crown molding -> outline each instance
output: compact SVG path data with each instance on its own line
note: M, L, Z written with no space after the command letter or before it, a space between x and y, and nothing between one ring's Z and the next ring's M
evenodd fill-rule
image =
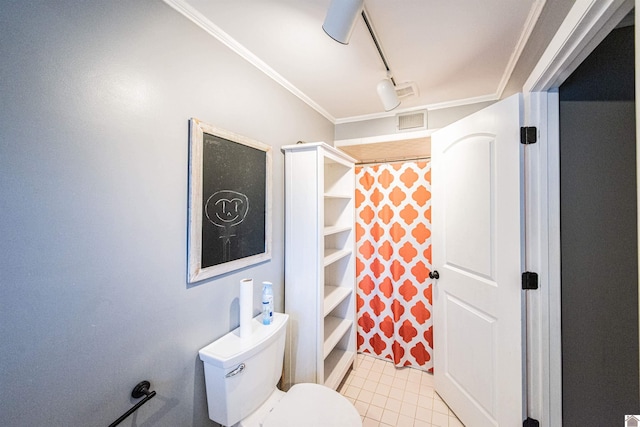
M205 31L262 72L308 105L332 123L336 124L336 118L309 97L258 57L242 45L198 11L194 8L185 0L162 0L168 5Z

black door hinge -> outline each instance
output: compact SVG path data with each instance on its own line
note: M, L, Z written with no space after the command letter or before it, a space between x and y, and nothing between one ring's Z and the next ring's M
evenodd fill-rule
M527 419L523 421L523 427L539 427L539 421L528 417Z
M533 290L538 289L538 274L533 272L526 272L522 273L522 289L525 290Z
M537 142L537 128L535 127L521 127L521 129L520 140L521 144L532 144Z

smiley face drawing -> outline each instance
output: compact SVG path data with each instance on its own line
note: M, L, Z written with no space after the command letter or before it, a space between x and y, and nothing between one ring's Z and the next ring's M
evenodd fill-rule
M208 220L215 225L221 227L230 227L240 224L245 218L247 214L249 206L249 201L246 195L232 190L222 190L216 192L207 199L205 210Z
M207 200L205 206L205 213L208 220L213 224L223 229L220 236L223 246L223 261L228 261L230 257L230 251L231 237L236 236L233 233L235 227L244 221L249 209L249 201L247 195L231 190L220 190L211 195Z

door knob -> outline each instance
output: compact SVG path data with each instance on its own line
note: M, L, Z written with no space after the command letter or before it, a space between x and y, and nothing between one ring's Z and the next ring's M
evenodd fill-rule
M434 272L429 272L429 278L432 279L439 279L439 274L437 270L432 271Z

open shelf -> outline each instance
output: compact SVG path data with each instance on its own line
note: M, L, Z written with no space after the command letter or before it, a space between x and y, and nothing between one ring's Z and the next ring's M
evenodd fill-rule
M324 188L325 194L347 194L352 197L354 177L353 176L353 165L349 162L345 162L344 160L337 157L333 157L333 154L326 152L326 155L324 159Z
M352 197L333 197L333 198L324 198L324 210L323 214L324 222L324 228L328 227L337 226L341 227L348 226L354 227L354 201Z
M333 234L337 234L345 231L349 231L354 227L351 225L341 225L339 226L335 225L333 226L328 226L324 228L324 236L332 235Z
M330 193L326 193L325 192L324 197L328 199L351 199L353 198L353 194L343 193L332 192Z
M332 316L326 316L324 323L324 344L323 348L324 352L324 358L326 358L340 340L349 330L353 324L353 320L349 319L340 318Z
M347 287L331 286L327 285L325 286L324 307L324 316L326 316L335 308L348 297L352 294L352 289Z
M352 363L354 362L355 356L355 352L351 351L347 351L340 349L334 349L325 360L324 373L325 371L324 385L333 389L337 389Z
M352 252L351 249L325 249L324 256L324 266L327 266L339 260L344 257L351 255Z
M354 160L336 148L323 143L307 143L281 147L285 157L285 312L289 314L292 327L288 330L285 352L285 365L283 381L285 388L297 383L314 382L337 388L350 366L355 362L356 347L355 236L355 185Z

